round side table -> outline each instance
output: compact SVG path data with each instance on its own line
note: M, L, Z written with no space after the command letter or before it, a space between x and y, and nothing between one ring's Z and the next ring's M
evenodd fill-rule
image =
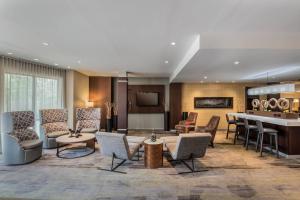
M152 143L150 139L144 141L144 164L146 168L152 168L150 169L158 168L163 166L163 141L159 139L155 140L157 141Z

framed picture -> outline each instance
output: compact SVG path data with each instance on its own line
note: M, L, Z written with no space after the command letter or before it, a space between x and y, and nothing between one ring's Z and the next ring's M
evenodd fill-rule
M194 97L194 108L233 108L233 97Z

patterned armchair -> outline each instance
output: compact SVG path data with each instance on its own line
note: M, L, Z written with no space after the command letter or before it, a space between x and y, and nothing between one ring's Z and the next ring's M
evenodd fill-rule
M3 153L4 163L8 165L13 165L24 164L32 162L37 159L41 157L42 151L43 141L41 141L36 133L33 129L34 125L34 113L31 111L19 111L15 112L7 112L2 114L2 129L1 131L3 135Z
M220 117L218 116L212 116L210 120L206 126L197 126L196 130L195 131L199 133L199 132L202 133L210 133L211 135L211 146L214 147L214 140L218 127L220 119Z
M44 110L40 110L40 115L41 123L40 130L41 138L43 139L44 143L44 148L55 148L57 147L56 138L63 135L69 134L69 131L67 123L68 117L68 113L66 109L42 109Z
M100 108L77 108L76 111L76 122L77 120L76 126L76 130L81 130L82 133L95 133L99 131L100 129L100 121L101 117Z
M195 127L197 119L198 113L192 112L190 112L187 119L179 122L179 124L175 126L176 132L179 133L189 133L187 132L191 131L195 130Z

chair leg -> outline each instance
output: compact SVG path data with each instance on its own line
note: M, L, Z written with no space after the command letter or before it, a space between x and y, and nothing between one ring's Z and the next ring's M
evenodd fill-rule
M227 131L226 139L228 139L229 131L230 124L228 124Z
M257 136L256 149L256 153L258 151L260 139L260 133L258 133Z
M186 160L180 160L180 162L182 162L190 171L185 172L181 172L177 174L185 174L190 173L201 172L208 171L207 169L199 170L195 170L195 165L193 156L190 156L192 157L188 160L191 160L192 164L192 166L188 165L189 164L184 161Z
M273 153L272 149L273 145L272 142L273 144L272 140L272 138L273 140L272 135L269 136L270 140L270 153Z
M262 132L261 136L260 140L261 138L260 144L261 142L260 147L260 155L262 158L263 145L263 141L264 135Z
M246 142L245 147L246 145L246 150L248 150L249 136L250 131L251 130L247 129L246 136Z
M234 139L234 144L236 144L236 142L238 134L238 126L236 126L235 134Z
M279 154L278 143L278 136L276 133L275 137L275 141L276 149L277 158L279 158Z
M114 160L117 158L114 153L112 157L111 165L110 169L104 169L99 167L98 169L100 170L114 172L119 173L126 174L126 172L116 171L116 169L126 162L126 159L122 159L122 161L115 166L114 165Z

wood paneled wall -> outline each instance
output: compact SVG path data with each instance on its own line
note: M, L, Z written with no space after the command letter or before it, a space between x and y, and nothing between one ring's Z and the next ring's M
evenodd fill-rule
M104 103L107 101L112 102L112 94L113 96L112 88L113 84L112 79L111 77L96 77L90 76L89 79L89 101L95 102L94 103L94 107L100 107L101 109L101 128L106 128L106 109Z
M169 109L170 113L170 128L173 129L174 129L176 124L181 120L182 104L182 83L171 83L170 86L170 95L169 99L170 99Z
M118 108L118 132L120 132L120 130L125 133L127 133L128 125L128 101L127 103L128 95L128 79L125 77L120 78L122 77L118 78L117 87L118 94L117 98Z

